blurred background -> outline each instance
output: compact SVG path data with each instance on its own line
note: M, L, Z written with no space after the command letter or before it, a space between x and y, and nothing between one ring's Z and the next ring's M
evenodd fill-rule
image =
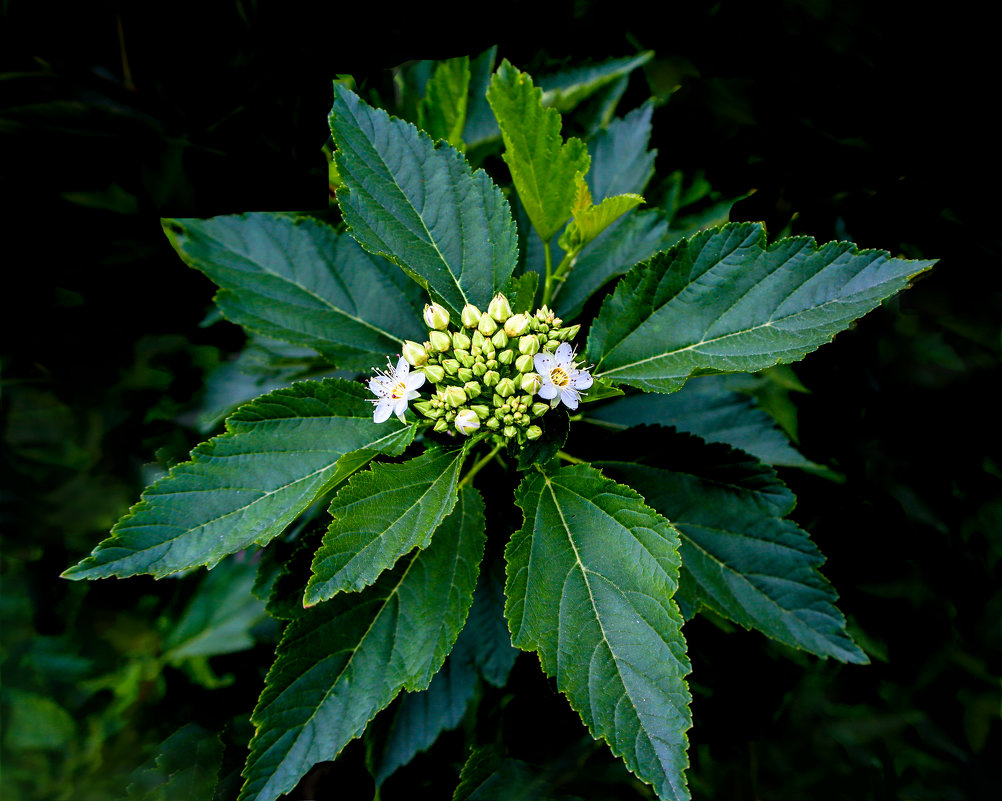
M0 6L0 191L4 200L0 337L0 598L4 799L165 799L162 782L199 755L218 768L218 800L235 797L250 727L247 719L270 661L277 631L250 590L256 566L241 563L158 583L146 577L73 584L57 576L93 548L144 487L219 426L212 391L232 388L231 358L246 344L241 330L212 318L212 284L180 262L162 234L159 218L261 210L322 210L328 206L326 142L332 78L347 73L374 86L389 85L389 70L410 60L475 55L490 47L533 75L650 49L656 56L630 79L619 113L655 95L654 137L659 175L679 170L713 199L736 198L731 220L765 220L771 235L806 234L941 261L911 288L804 361L770 402L805 456L829 469L822 474L784 468L781 476L800 498L793 516L829 558L824 570L871 665L849 666L814 659L699 617L685 627L694 666L690 782L695 799L994 799L1002 782L1000 705L1002 593L1002 459L998 401L1002 291L995 41L988 20L961 4L920 14L912 4L822 0L661 4L654 19L637 4L596 0L351 7L269 1L63 4L9 0ZM549 773L554 798L650 798L584 730L530 656L521 656L512 677L513 694L486 699L512 756ZM424 791L448 798L465 755L462 734L455 732L383 785L384 800ZM370 798L363 746L358 742L289 798Z

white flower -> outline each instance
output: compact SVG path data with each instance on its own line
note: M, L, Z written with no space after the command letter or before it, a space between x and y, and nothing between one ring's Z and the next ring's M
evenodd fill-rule
M575 354L569 344L565 342L560 344L555 353L540 352L534 355L534 367L543 380L538 392L539 396L551 402L551 407L555 406L561 401L572 410L577 409L580 401L580 391L586 390L592 386L593 380L588 371L584 369L578 369L574 358Z
M408 402L420 396L416 390L425 383L425 375L420 372L410 373L410 364L401 356L394 370L391 361L387 361L388 371L376 371L377 375L369 380L368 386L371 391L377 398L371 401L375 406L373 418L375 423L381 423L387 420L392 412L403 422Z
M457 414L455 420L455 428L463 435L468 436L474 431L480 427L480 420L476 413L471 409L461 409Z

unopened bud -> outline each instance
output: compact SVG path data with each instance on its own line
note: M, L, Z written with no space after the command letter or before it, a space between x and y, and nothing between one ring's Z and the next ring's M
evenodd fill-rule
M448 430L448 424L447 420L443 417L438 419L432 429L437 432L442 432Z
M429 335L429 339L432 349L439 352L444 352L450 350L452 346L452 341L450 336L445 332L437 330L432 330Z
M471 399L479 396L482 391L482 387L479 382L468 380L464 385L464 390L467 396Z
M524 335L519 340L519 350L521 354L526 355L533 356L539 351L540 343L537 337L533 335Z
M580 330L581 326L580 324L576 324L567 328L563 329L566 333L565 341L569 341L575 338Z
M456 375L461 365L456 359L447 359L442 361L442 365L448 375Z
M517 391L514 382L509 378L504 378L499 381L496 386L496 392L503 397L509 397Z
M505 323L513 314L507 299L504 295L499 293L492 300L489 305L488 312L493 319L500 323Z
M474 363L472 369L471 367L474 376L479 378L484 376L488 369L483 361L478 361Z
M515 314L508 319L504 325L504 330L508 337L515 338L524 334L529 329L529 318L523 314Z
M502 349L508 346L508 338L503 330L499 329L492 337L491 341L496 349Z
M456 408L464 404L468 399L464 389L454 386L446 387L445 394L445 399L447 404L452 407Z
M545 403L537 402L532 404L531 409L531 416L534 418L538 417L542 415L550 409L549 404Z
M426 400L427 401L419 401L412 404L417 411L425 417L432 419L436 419L441 416L442 411L431 404L431 402Z
M439 365L425 365L422 369L422 371L428 381L432 383L437 383L444 378L445 372L443 367Z
M469 352L461 350L454 351L454 355L457 361L465 368L472 368L473 364L475 364L475 359Z
M472 345L472 349L481 350L483 349L485 341L486 341L484 335L478 330L474 330L471 340Z
M510 364L514 361L515 355L514 351L511 349L505 349L497 354L497 361L501 364L506 365Z
M544 351L545 350L553 352L559 347L561 341L554 339L549 339L544 347Z
M509 439L516 437L517 433L517 429L513 426L508 425L504 427L502 434Z
M486 337L493 335L498 329L497 323L489 313L481 314L480 320L477 327L481 334L482 334Z
M425 306L423 315L425 323L429 328L441 331L447 328L449 323L450 317L448 311L437 303L432 303Z
M458 331L452 334L452 339L453 347L457 349L469 350L471 346L471 339L464 331Z
M480 419L485 419L490 416L490 408L485 405L480 404L476 405L473 405L469 407Z
M428 360L429 355L426 349L419 343L408 340L403 343L402 355L411 366L419 367L425 364Z
M476 413L470 409L462 409L457 413L454 424L457 430L463 435L468 436L474 431L480 427L480 420Z
M496 370L498 366L497 360L493 358L490 358L485 361L485 363L490 370Z
M525 435L528 440L535 440L540 438L542 434L542 430L538 425L533 425L526 428Z
M539 390L542 385L542 379L540 375L533 372L523 375L520 386L522 391L527 393L533 395Z
M457 372L457 377L460 381L467 382L473 380L473 374L472 369L465 367L461 367Z
M479 309L471 304L466 304L461 313L461 323L467 328L476 328L482 315Z
M501 426L500 421L492 417L487 420L485 424L489 429L493 430L497 430Z
M500 376L498 372L494 370L488 370L483 376L482 381L485 386L490 387L496 386L500 380Z
M525 354L518 357L515 361L516 370L520 373L524 373L532 371L534 364L534 356Z

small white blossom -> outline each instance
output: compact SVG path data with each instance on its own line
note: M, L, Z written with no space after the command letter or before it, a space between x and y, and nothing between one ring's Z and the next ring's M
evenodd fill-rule
M538 392L539 396L551 402L551 408L562 401L571 410L577 409L580 401L580 392L592 387L593 379L587 370L578 368L574 359L575 355L570 345L565 342L560 344L555 353L540 352L534 355L534 367L543 380Z
M457 414L455 420L455 428L463 435L468 436L480 427L480 420L476 413L471 409L461 409Z
M420 396L416 390L425 383L425 375L420 372L410 373L410 366L405 358L401 356L395 369L388 359L386 371L376 371L377 375L369 379L368 388L377 398L371 401L375 406L373 418L375 423L381 423L387 420L392 412L403 422L408 402Z

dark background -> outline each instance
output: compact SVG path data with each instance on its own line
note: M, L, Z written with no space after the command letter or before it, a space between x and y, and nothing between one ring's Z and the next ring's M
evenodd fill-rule
M750 195L735 206L731 219L767 221L768 227L941 261L913 287L795 368L810 394L796 394L801 451L845 476L840 483L794 470L782 473L800 499L794 515L829 558L824 571L841 595L840 607L873 659L867 668L822 662L775 647L753 632L724 632L702 618L686 626L694 666L690 780L696 799L984 799L997 797L1002 749L999 707L1002 527L1002 460L997 419L1002 286L998 221L997 45L988 19L958 3L920 12L915 4L862 2L660 3L658 20L624 2L519 2L490 6L304 4L263 2L149 4L6 2L0 17L0 190L3 198L2 385L2 505L4 592L21 598L16 625L5 625L5 672L20 637L73 637L80 652L114 660L133 653L108 635L123 608L168 604L145 578L71 586L57 574L92 548L150 477L146 465L180 460L201 435L181 425L209 370L241 346L244 336L231 325L199 326L211 306L212 285L178 260L160 231L159 216L201 216L250 210L311 210L327 206L325 143L331 79L342 72L376 81L405 60L475 54L490 46L528 72L655 49L646 77L656 90L679 86L654 117L658 173L702 171L722 197ZM233 717L247 713L269 659L266 643L248 660L221 663L239 677L234 685L211 693L172 675L127 713L125 733L142 745L108 741L103 775L75 788L72 798L101 798L162 739L189 718L240 741ZM515 668L516 695L505 712L512 755L539 765L561 759L605 761L605 750L562 752L553 743L579 745L581 726L524 655ZM428 782L445 796L460 754L451 740L396 778L398 791ZM635 75L621 113L651 92ZM360 778L360 754L349 752L343 782ZM243 758L233 746L224 768Z

